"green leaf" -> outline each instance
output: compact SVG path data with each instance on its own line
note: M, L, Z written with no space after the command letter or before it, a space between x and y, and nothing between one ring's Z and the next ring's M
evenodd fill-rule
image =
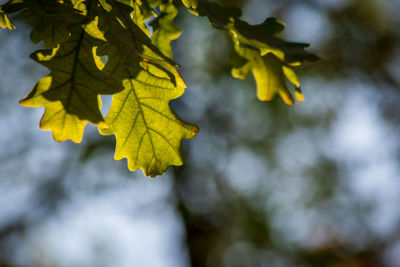
M117 3L113 4L110 0L111 6L113 6L117 9L123 8L124 6L128 7L125 9L130 12L130 17L133 22L145 33L149 36L150 32L145 23L145 21L151 17L156 14L155 13L151 8L146 0L137 1L133 0L117 0L117 2L124 4L122 5L118 5ZM113 12L113 14L117 14L117 12ZM109 11L111 10L106 10Z
M78 10L74 9L68 0L65 4L61 4L53 0L12 0L5 4L3 7L6 11L11 13L23 10L22 14L22 18L33 25L33 28L30 35L32 42L36 44L43 41L46 48L54 48L60 43L67 40L71 34L69 27L83 22L86 18Z
M218 29L225 30L227 25L231 23L232 19L235 20L239 18L242 14L241 10L237 8L231 7L225 7L220 5L216 3L205 1L201 1L198 6L197 10L192 12L198 15L207 17L213 27Z
M284 102L289 105L293 105L294 101L285 83L284 77L288 74L289 80L295 84L296 88L300 86L296 75L293 70L284 64L276 55L282 56L279 50L277 51L273 50L272 48L264 47L264 50L256 49L251 45L245 45L246 43L241 41L239 33L230 32L234 41L234 47L235 51L241 58L245 59L245 64L239 67L233 67L232 72L233 77L242 79L246 77L250 71L253 73L257 86L257 97L262 101L268 101L273 99L275 94L279 94ZM302 101L302 98L298 98L299 101Z
M234 51L231 52L229 60L233 66L232 71L233 77L244 79L251 71L255 79L257 86L257 95L260 100L265 101L272 100L275 94L279 94L285 103L292 106L295 102L286 85L285 78L295 86L295 94L298 101L303 101L303 97L300 90L300 84L296 75L291 67L300 65L304 60L315 61L318 57L304 50L307 44L287 42L280 39L275 36L284 30L284 23L274 18L269 18L259 25L251 25L239 19L241 15L241 10L234 8L229 8L213 3L206 1L201 1L196 11L198 15L207 17L212 25L214 27L228 32L233 43L233 47Z
M148 70L142 69L137 73L130 69L126 69L127 73L130 78L123 81L125 89L121 92L114 95L111 108L105 119L107 123L111 127L99 130L103 134L115 134L117 142L115 156L116 161L127 157L129 169L133 171L141 168L145 175L155 176L164 173L169 165L182 165L183 163L180 146L182 139L193 138L199 129L195 126L187 123L182 120L173 113L169 106L169 101L178 97L185 91L182 85L175 86L168 78L162 78L155 75Z
M40 106L45 106L45 112L40 125L42 129L48 129L53 132L53 136L56 141L63 141L70 139L75 142L80 142L82 138L85 125L89 122L99 125L104 124L104 120L100 112L99 94L113 94L120 90L122 86L120 82L99 69L96 63L93 55L95 46L102 42L88 35L83 27L75 27L69 40L63 43L56 48L51 50L40 50L31 55L34 60L51 70L50 76L40 80L34 89L20 103L25 106L35 107Z
M54 140L61 142L70 139L74 142L79 143L82 139L84 128L89 121L87 120L80 119L77 115L69 114L63 105L61 101L50 101L44 97L44 94L49 91L52 84L52 76L48 76L39 80L39 81L31 92L27 96L26 98L20 101L21 105L29 107L36 107L45 106L45 111L40 123L40 128L43 130L51 130Z
M99 55L107 55L109 59L104 69L114 76L123 80L124 90L113 96L112 104L110 110L105 118L108 128L100 127L100 133L108 135L113 133L116 137L116 145L115 160L128 158L128 166L131 171L142 169L145 175L155 176L165 172L169 165L182 165L183 161L180 149L182 139L193 138L198 130L197 126L185 122L172 112L169 105L169 101L182 95L186 86L175 67L176 63L164 55L138 27L128 19L129 11L117 3L112 3L112 12L100 15L100 26L108 43L98 49Z
M249 60L246 64L239 68L234 68L232 71L232 75L237 78L242 78L246 77L249 71L252 71L254 77L257 85L257 97L263 101L268 101L273 99L274 95L278 93L286 104L290 105L294 105L294 100L286 86L282 67L283 65L277 57L273 53L269 53L266 55L261 57L258 51L252 50L253 49L238 47L237 51Z
M158 17L151 25L154 30L151 38L153 42L160 50L163 54L171 58L173 53L172 54L171 42L176 39L180 36L182 31L175 25L173 21L178 13L178 9L170 2L163 4L159 5L160 13Z
M40 123L42 129L51 130L55 140L62 141L69 139L75 142L81 142L86 124L90 122L98 126L101 134L107 135L114 134L116 138L115 160L127 158L129 170L143 169L144 174L154 177L165 172L169 165L182 165L181 140L194 137L198 131L198 127L182 120L171 109L169 103L183 94L186 86L177 69L179 65L172 60L171 42L179 37L181 30L173 23L178 11L173 0L11 0L0 7L0 26L9 28L13 27L6 14L22 11L24 18L34 26L30 37L34 43L43 41L46 49L37 51L30 57L50 70L50 74L40 80L33 89L20 103L32 107L44 106L45 111ZM233 76L243 79L251 72L256 80L258 99L271 100L277 93L289 105L295 104L293 98L286 86L285 78L294 85L296 98L301 102L303 98L298 78L292 68L305 60L315 60L317 57L305 51L306 44L287 42L276 37L284 28L284 23L271 17L258 25L250 25L239 19L242 12L238 9L225 7L206 1L182 0L191 12L208 18L213 26L228 33L232 41L232 50L229 57ZM101 113L101 94L113 94L111 108L104 119ZM146 21L152 16L156 16L151 25L153 29L152 40ZM102 56L108 56L106 63L102 61ZM153 8L159 8L158 17Z
M111 12L102 12L99 16L99 26L108 42L109 43L119 48L124 55L124 62L131 65L138 64L144 60L165 67L165 72L171 65L178 66L175 62L167 56L162 53L151 41L146 33L132 20L131 15L132 10L130 7L118 2L110 1L112 8Z

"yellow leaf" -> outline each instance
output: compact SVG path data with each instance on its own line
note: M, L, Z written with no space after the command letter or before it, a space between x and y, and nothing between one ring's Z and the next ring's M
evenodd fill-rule
M11 29L9 30L15 29L15 25L11 22L7 15L4 11L0 9L0 27L5 28Z

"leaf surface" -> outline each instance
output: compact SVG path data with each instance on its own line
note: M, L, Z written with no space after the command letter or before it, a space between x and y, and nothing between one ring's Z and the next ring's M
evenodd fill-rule
M303 96L300 90L300 84L296 75L292 68L301 64L305 60L314 61L319 58L303 49L309 45L306 44L287 42L280 39L275 36L284 30L284 24L280 21L273 18L266 19L262 24L256 25L250 25L244 21L240 20L241 13L240 9L224 7L218 4L206 1L202 1L196 10L192 10L196 15L206 16L214 27L228 32L233 43L233 50L230 54L230 62L233 64L232 75L236 78L244 79L251 71L255 79L257 86L257 95L259 99L263 101L272 100L275 94L279 94L284 102L289 105L294 105L294 100L286 85L285 78L295 86L295 94L298 101L303 101Z
M82 138L85 125L89 122L96 124L104 123L104 120L100 112L99 94L113 94L123 88L120 82L98 68L94 59L93 52L93 47L100 41L93 38L87 34L84 28L76 27L69 40L64 42L57 48L50 50L40 50L31 55L34 60L47 67L51 72L49 76L41 80L38 84L20 103L25 106L35 107L40 106L45 106L45 112L40 125L42 129L52 130L54 139L58 141L63 141L70 139L75 142L80 142Z
M183 92L184 88L181 86L176 86L167 78L161 78L142 68L138 73L133 73L131 69L126 69L129 78L123 80L124 90L113 97L112 106L105 119L110 128L100 128L102 134L115 134L117 142L115 156L116 161L127 157L129 169L133 171L139 168L143 169L145 175L155 176L164 173L169 165L182 165L183 163L180 146L182 139L191 138L195 136L198 130L196 126L186 123L173 113L169 106L169 101L180 96Z
M22 10L22 18L26 21L32 24L33 28L30 35L32 42L36 44L42 41L44 42L45 48L54 48L60 43L67 40L71 34L69 28L71 25L75 25L81 23L85 20L85 16L71 5L70 1L67 1L63 4L53 0L12 0L3 5L4 10L8 13L14 13Z
M124 90L113 96L112 104L110 110L105 118L108 127L99 127L102 134L114 134L116 138L116 145L115 160L128 158L128 166L131 171L142 169L145 175L155 176L164 173L169 165L182 165L181 144L182 139L193 138L198 130L197 126L184 122L172 111L169 105L169 101L182 95L186 86L175 67L176 63L165 55L153 44L149 38L138 26L128 19L129 13L125 7L117 3L111 3L112 11L99 16L100 20L100 27L109 43L99 48L100 55L107 55L109 59L104 70L123 81ZM166 42L170 42L172 38L168 37ZM165 30L160 30L159 34L163 34Z
M163 54L171 58L173 54L171 46L171 42L176 39L180 36L182 31L175 25L173 21L178 13L178 9L170 2L166 2L166 3L159 5L160 13L158 17L151 25L154 30L151 38L153 42L160 50Z

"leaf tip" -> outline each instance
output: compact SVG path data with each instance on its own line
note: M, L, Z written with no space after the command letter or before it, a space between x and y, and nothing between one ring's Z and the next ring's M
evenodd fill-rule
M155 167L151 164L150 165L147 169L145 168L141 168L143 172L144 175L149 177L151 178L155 178L156 176L164 174L164 172L167 170L162 170L157 168L153 168Z
M192 132L192 136L190 137L192 137L196 136L199 130L199 127L197 125L193 125L191 130Z
M23 99L18 102L21 106L28 107L28 105L25 97L24 99Z
M70 140L74 143L81 143L81 142L83 138L83 134L71 134L60 131L49 125L45 122L44 123L43 116L39 124L39 128L44 131L51 131L52 137L54 141L59 142L64 142L68 140Z
M295 90L295 95L298 102L302 102L304 101L304 97L301 91L300 87L296 87Z
M0 8L0 27L4 28L8 28L8 29L12 30L16 28L14 24L12 22L8 17L6 13Z
M110 128L110 127L108 123L104 121L101 121L97 123L98 128L102 130L104 129L106 131L108 131L106 130Z
M294 100L292 96L291 97L290 93L282 92L281 90L280 95L282 99L287 105L292 106L294 105Z

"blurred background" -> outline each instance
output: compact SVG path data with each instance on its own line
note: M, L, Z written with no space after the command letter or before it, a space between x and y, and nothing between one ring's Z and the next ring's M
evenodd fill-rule
M172 103L174 110L184 119L198 125L200 130L196 138L182 142L186 164L182 167L170 167L165 175L152 179L143 176L141 172L129 172L125 161L113 161L114 137L100 136L94 126L87 127L82 144L54 142L49 132L39 131L38 124L43 112L42 108L29 109L18 105L19 101L48 70L28 59L28 55L40 46L33 46L28 39L29 27L13 16L17 30L0 30L0 267L43 267L105 267L268 266L326 266L339 267L400 266L400 16L400 0L226 0L219 3L242 8L244 13L242 18L252 24L259 24L272 15L286 22L286 30L280 37L291 41L311 43L310 51L323 58L316 63L306 64L297 70L306 100L289 108L278 98L271 102L261 102L256 98L255 85L252 77L242 81L231 78L228 62L229 44L226 34L211 28L206 18L195 17L182 9L176 22L183 31L181 38L174 43L175 56L188 87L184 96ZM105 99L105 113L109 105L109 99Z

